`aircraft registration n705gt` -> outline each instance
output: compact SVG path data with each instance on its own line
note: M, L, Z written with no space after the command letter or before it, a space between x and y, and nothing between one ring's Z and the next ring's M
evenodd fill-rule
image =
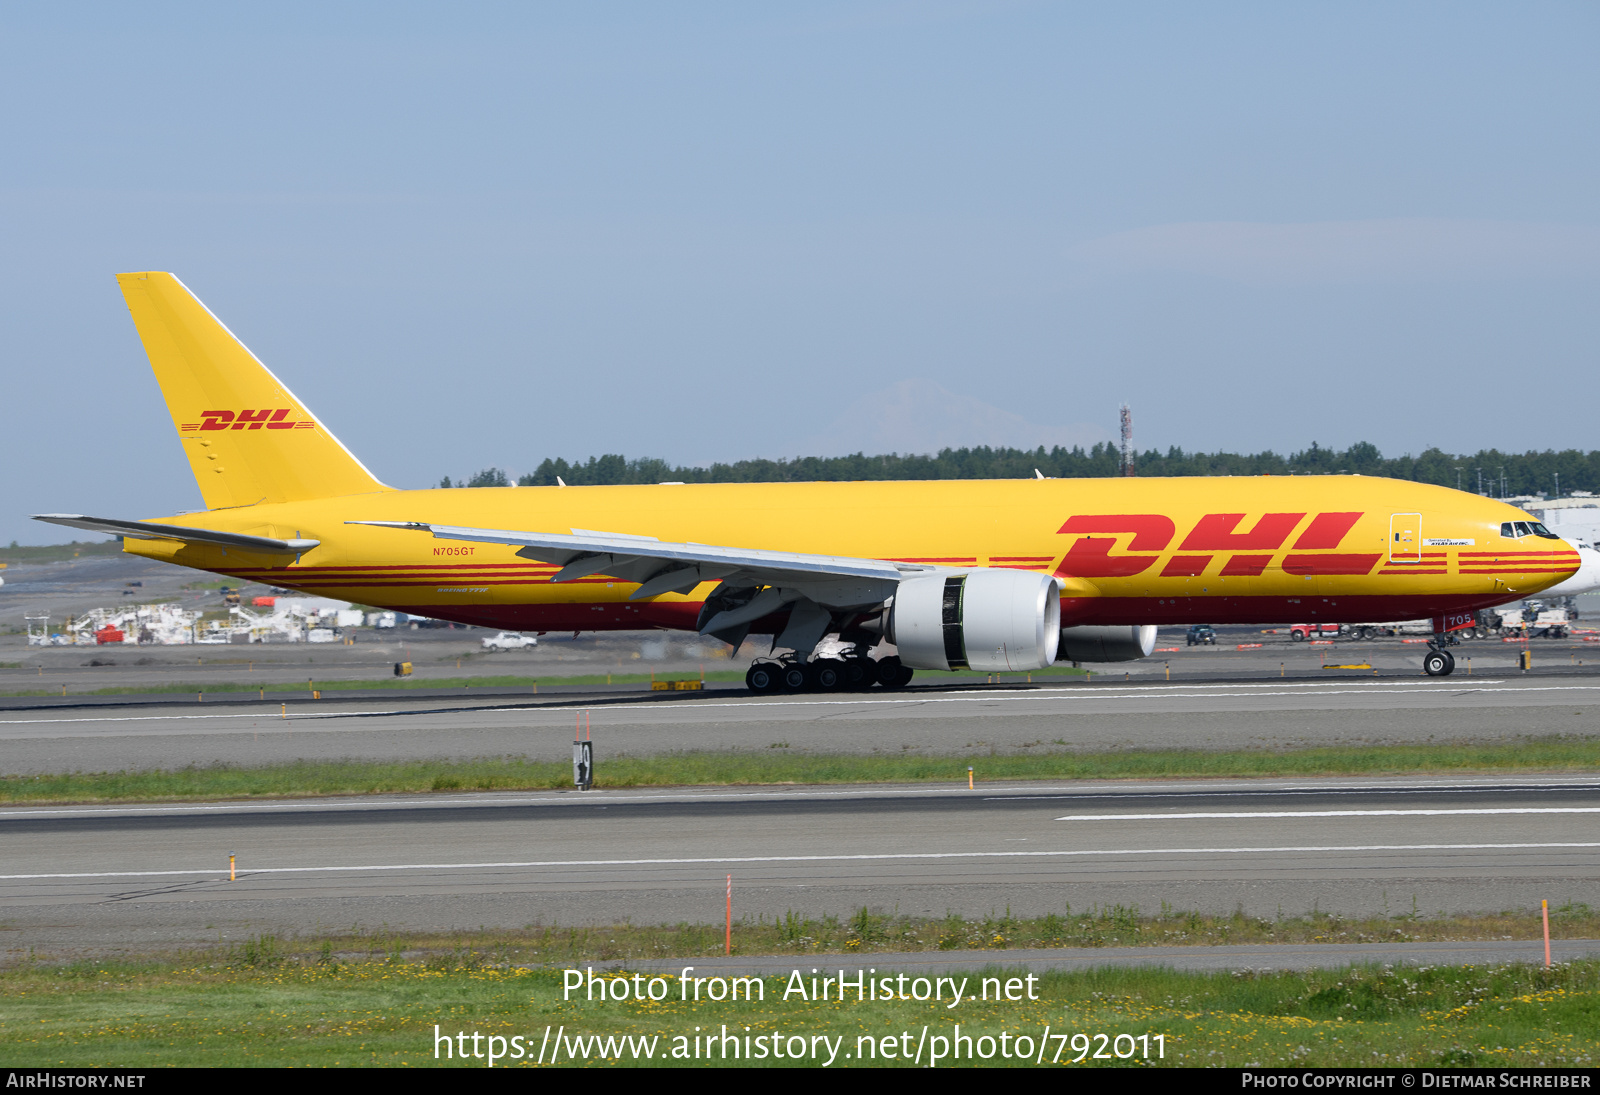
M777 657L756 662L747 680L754 690L905 685L914 669L1029 670L1062 661L1126 661L1151 653L1156 625L1238 622L1354 622L1432 617L1435 636L1424 665L1433 675L1451 671L1450 630L1472 624L1474 611L1527 596L1571 576L1580 562L1573 547L1505 503L1437 486L1360 476L778 483L396 490L381 483L170 273L142 272L118 278L208 509L201 513L133 520L50 513L38 519L121 535L127 552L198 569L439 619L517 630L682 629L739 645L749 634L772 635Z

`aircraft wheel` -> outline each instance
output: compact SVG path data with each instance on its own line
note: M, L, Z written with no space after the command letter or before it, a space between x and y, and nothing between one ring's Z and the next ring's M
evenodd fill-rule
M1432 650L1425 656L1423 665L1425 673L1430 676L1443 676L1448 675L1454 670L1454 658L1447 651L1437 650Z
M804 667L797 664L790 664L780 668L779 675L780 688L788 692L797 693L806 689L808 682L808 676Z
M894 669L893 677L887 677L880 671L880 682L885 689L898 689L903 688L910 682L914 675L914 669L898 664Z
M771 693L779 687L778 666L768 663L760 663L752 665L747 671L746 678L747 688L752 692L759 694Z
M877 682L885 688L893 688L900 687L900 675L903 667L900 660L897 656L890 656L880 659L876 664L875 669Z
M849 690L859 690L868 688L875 682L874 665L870 660L857 657L848 659L841 663L840 670L843 681L842 688Z
M806 673L810 687L818 691L836 691L845 683L840 663L830 660L824 660L813 663L807 667Z

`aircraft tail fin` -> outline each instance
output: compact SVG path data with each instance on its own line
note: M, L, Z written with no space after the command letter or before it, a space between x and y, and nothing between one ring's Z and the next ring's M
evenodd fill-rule
M174 275L162 272L134 272L116 276L208 508L212 509L388 490L322 424Z

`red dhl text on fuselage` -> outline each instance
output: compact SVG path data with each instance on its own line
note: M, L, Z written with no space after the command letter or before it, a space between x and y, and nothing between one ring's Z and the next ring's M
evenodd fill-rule
M128 541L128 551L349 601L499 627L594 630L647 627L691 627L712 585L629 603L635 584L600 576L552 584L556 566L519 559L510 546L454 543L423 534L345 524L359 519L562 532L579 529L751 548L895 560L953 567L1008 567L1051 573L1062 580L1063 623L1292 622L1300 617L1349 622L1471 611L1527 596L1572 574L1579 564L1575 551L1561 539L1500 537L1502 523L1529 518L1505 503L1431 485L1360 476L722 484L595 487L485 488L387 492L214 511L182 519L227 531L322 540L322 545L288 567L206 546Z

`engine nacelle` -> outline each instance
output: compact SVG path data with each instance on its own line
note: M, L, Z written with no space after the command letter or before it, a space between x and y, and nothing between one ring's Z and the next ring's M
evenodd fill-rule
M982 567L959 575L910 578L899 583L889 621L889 640L896 645L902 664L913 668L945 670L968 668L983 671L1015 671L1047 668L1056 658L1060 632L1059 585L1048 575L1016 570Z
M1059 660L1077 662L1113 662L1137 660L1150 655L1153 651L1157 628L1153 625L1117 625L1113 626L1075 626L1061 629L1058 653Z

